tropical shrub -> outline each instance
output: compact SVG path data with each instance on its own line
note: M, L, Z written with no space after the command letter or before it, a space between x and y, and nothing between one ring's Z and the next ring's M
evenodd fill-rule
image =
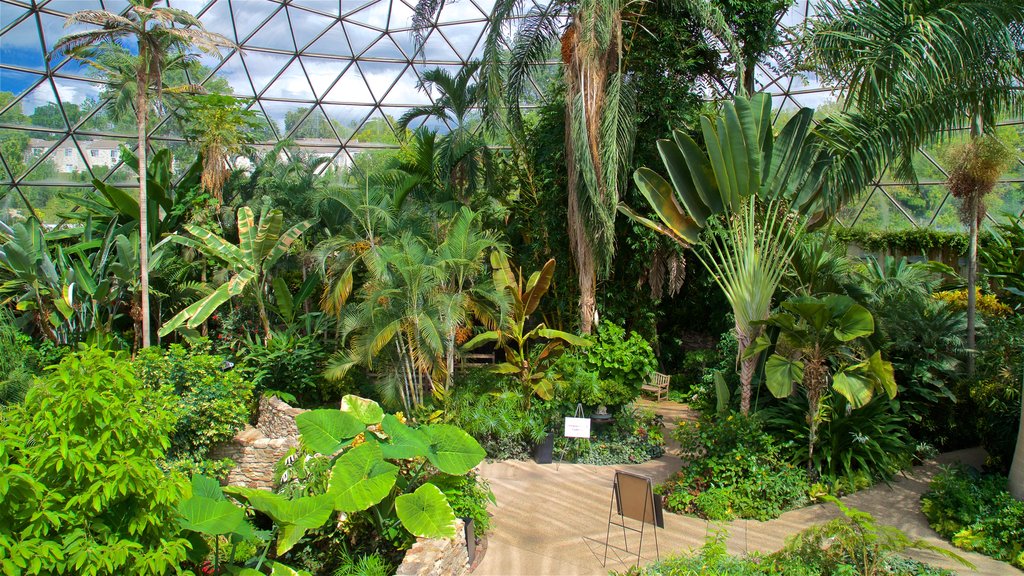
M929 492L922 496L922 510L934 530L960 548L981 553L1010 563L1024 569L1024 502L1015 500L1006 489L1007 477L991 474L981 474L972 468L961 465L943 469L931 482Z
M496 500L488 482L473 470L464 475L454 475L438 478L433 481L444 493L457 517L474 520L474 532L477 537L485 536L491 529L491 519L488 510L489 504L496 504Z
M8 405L20 403L24 398L32 384L33 378L38 369L33 363L31 340L28 336L23 335L13 324L12 319L4 312L0 317L0 409Z
M178 535L176 504L186 494L187 484L179 474L163 472L157 464L166 457L176 416L168 407L170 400L163 391L151 388L138 380L125 356L92 348L69 355L30 390L23 405L7 411L0 420L0 462L5 474L0 486L0 565L7 574L71 574L80 575L161 574L177 572L191 547L188 541Z
M993 318L1003 318L1013 314L1013 309L1000 301L995 294L982 294L981 289L977 287L976 292L976 308L979 313L986 317ZM967 306L967 290L948 290L934 293L933 298L939 301L946 302L952 305L959 310L966 310Z
M253 383L236 369L232 369L223 356L211 354L209 341L197 340L186 346L174 343L165 351L155 347L140 350L133 364L136 376L143 385L176 399L170 407L176 419L170 435L171 444L166 454L171 467L191 472L205 472L216 476L224 472L231 465L230 461L211 462L207 458L211 446L229 440L246 425L249 418L253 395Z
M907 418L886 398L876 398L858 410L848 410L846 400L837 394L826 399L823 405L823 421L819 429L815 452L811 461L813 470L833 493L849 493L869 486L878 480L886 480L894 474L910 465L916 446L907 429ZM778 406L766 409L759 413L765 424L765 429L781 441L796 444L786 456L805 463L808 459L808 442L807 403L803 394L798 394Z
M766 432L758 419L731 414L714 418L705 416L695 423L681 422L673 433L688 464L656 490L664 496L666 508L680 513L693 514L712 520L727 520L737 517L764 520L778 517L782 512L806 504L809 486L806 472L789 462L787 455L795 449L795 444L778 442Z
M600 390L595 400L600 404L611 407L624 405L634 400L640 393L641 386L650 379L651 375L657 368L657 362L652 348L644 338L635 332L626 333L625 329L606 321L600 323L592 346L585 350L587 363L597 372L600 380Z
M340 396L335 398L326 397L332 388L328 386L323 374L329 354L324 348L320 335L301 336L289 333L278 333L265 344L258 338L247 338L240 352L240 369L255 386L258 393L271 392L280 396L293 405L304 407L320 406L327 402L340 400Z
M682 360L677 372L671 376L670 389L670 396L677 395L680 402L688 403L690 397L699 386L706 372L722 360L717 349L698 349L688 351L683 354Z
M555 452L567 461L586 464L599 465L638 464L662 456L664 452L664 441L661 431L662 417L650 410L638 408L632 404L621 407L610 425L591 425L591 439L571 439L560 437L555 441Z
M476 439L484 448L490 458L502 460L510 459L523 460L530 458L532 447L546 435L547 410L543 404L534 403L529 410L524 409L518 382L507 376L497 375L486 369L471 369L460 373L444 407L446 421L460 427Z
M965 408L973 411L965 416L975 423L979 439L990 456L989 465L1001 471L1007 471L1013 455L1020 418L1021 383L1024 378L1024 316L1013 316L1005 319L989 319L987 328L981 335L976 365L977 371L974 378L964 382L971 402Z

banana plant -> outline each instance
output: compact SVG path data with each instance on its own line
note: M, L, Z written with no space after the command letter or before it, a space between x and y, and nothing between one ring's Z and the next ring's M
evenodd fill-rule
M766 385L776 398L791 396L796 386L802 386L808 399L809 449L808 467L813 465L814 451L823 400L829 389L843 396L853 410L863 407L879 392L891 399L898 393L892 364L882 359L880 351L869 352L866 339L875 331L873 315L847 295L832 294L825 296L796 296L782 303L782 310L759 324L778 328L779 332L772 353L765 363ZM749 356L768 349L774 344L763 334L746 352Z
M239 242L237 246L227 240L200 226L189 224L184 226L191 236L172 235L166 239L195 249L212 258L220 260L227 265L229 279L205 297L185 308L165 323L158 333L162 337L184 326L188 329L196 329L220 306L229 300L250 290L255 297L264 332L265 343L272 335L265 300L267 278L270 270L300 236L314 224L311 220L300 222L283 233L283 213L276 209L262 211L257 227L252 210L246 206L238 209L237 220Z
M553 363L565 350L565 345L585 347L592 345L589 340L563 331L548 328L543 322L528 329L529 317L537 308L550 286L555 267L555 259L548 260L540 271L535 272L524 282L524 276L520 270L518 276L512 269L506 256L499 251L493 251L490 257L496 290L507 294L512 302L511 310L502 320L498 328L481 333L463 345L463 351L468 352L488 343L496 343L504 350L506 361L495 365L492 369L495 373L513 376L520 382L524 409L528 410L534 395L548 401L553 397L559 381L559 374L549 369ZM535 348L542 345L538 354Z
M733 309L739 348L741 391L741 412L749 414L753 380L759 357L742 354L761 332L755 323L768 317L772 297L804 228L818 224L822 213L815 213L829 163L807 138L814 110L804 108L795 114L775 137L771 124L771 97L761 92L749 98L737 96L734 101L725 103L717 120L701 117L701 126L706 150L702 150L694 139L680 130L673 131L673 140L658 140L657 147L670 180L643 166L634 173L634 180L660 221L653 221L620 204L619 210L636 221L663 234L686 247L696 247L695 253L723 290ZM715 234L702 232L719 225L725 229Z

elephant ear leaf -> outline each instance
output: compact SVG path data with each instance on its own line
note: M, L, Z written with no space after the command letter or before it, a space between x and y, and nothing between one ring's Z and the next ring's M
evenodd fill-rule
M446 424L436 424L419 428L425 434L428 444L427 458L439 470L450 475L461 475L466 473L481 462L486 457L486 453L476 440L460 428Z
M283 564L275 562L271 562L270 565L272 569L270 576L311 576L309 572L302 570L296 570ZM253 570L254 573L263 576L260 572Z
M445 496L437 486L428 483L421 486L412 493L398 496L395 500L395 507L397 516L407 530L415 536L430 538L452 538L455 534L455 515Z
M283 509L284 515L281 524L281 530L276 549L279 556L290 550L308 531L321 527L333 512L329 494L311 497L303 497L292 501L288 501Z
M775 397L782 398L791 394L795 384L803 380L804 365L802 361L789 359L778 354L772 354L765 363L766 383L769 389Z
M338 410L322 409L305 412L296 416L296 424L304 443L311 449L321 454L330 456L346 445L353 438L365 430L365 425L352 415Z
M408 459L426 456L429 450L428 441L423 433L404 424L393 415L389 414L383 417L382 426L383 431L390 438L390 443L385 443L381 445L383 457L389 459Z
M375 442L370 441L362 444L348 451L335 462L329 482L328 493L334 500L334 508L344 512L358 512L380 502L389 494L397 479L398 467L383 460L382 448Z
M210 536L216 536L230 534L239 530L245 522L245 514L244 510L226 499L216 500L202 496L194 496L180 503L178 510L180 517L179 522L182 528Z
M341 403L341 411L351 415L365 425L372 425L381 423L384 416L383 410L377 402L350 394L343 397Z

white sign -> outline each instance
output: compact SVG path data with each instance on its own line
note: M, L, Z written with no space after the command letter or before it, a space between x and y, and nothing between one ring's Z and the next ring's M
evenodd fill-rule
M565 424L564 429L564 436L568 438L590 438L591 420L587 418L566 417L564 420Z

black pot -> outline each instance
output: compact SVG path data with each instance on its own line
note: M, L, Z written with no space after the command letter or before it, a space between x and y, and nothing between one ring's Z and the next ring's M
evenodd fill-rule
M549 464L553 462L554 442L554 431L548 433L545 439L535 447L534 454L535 461L540 464Z
M476 557L475 523L472 518L461 518L464 522L465 536L469 564L472 565Z

